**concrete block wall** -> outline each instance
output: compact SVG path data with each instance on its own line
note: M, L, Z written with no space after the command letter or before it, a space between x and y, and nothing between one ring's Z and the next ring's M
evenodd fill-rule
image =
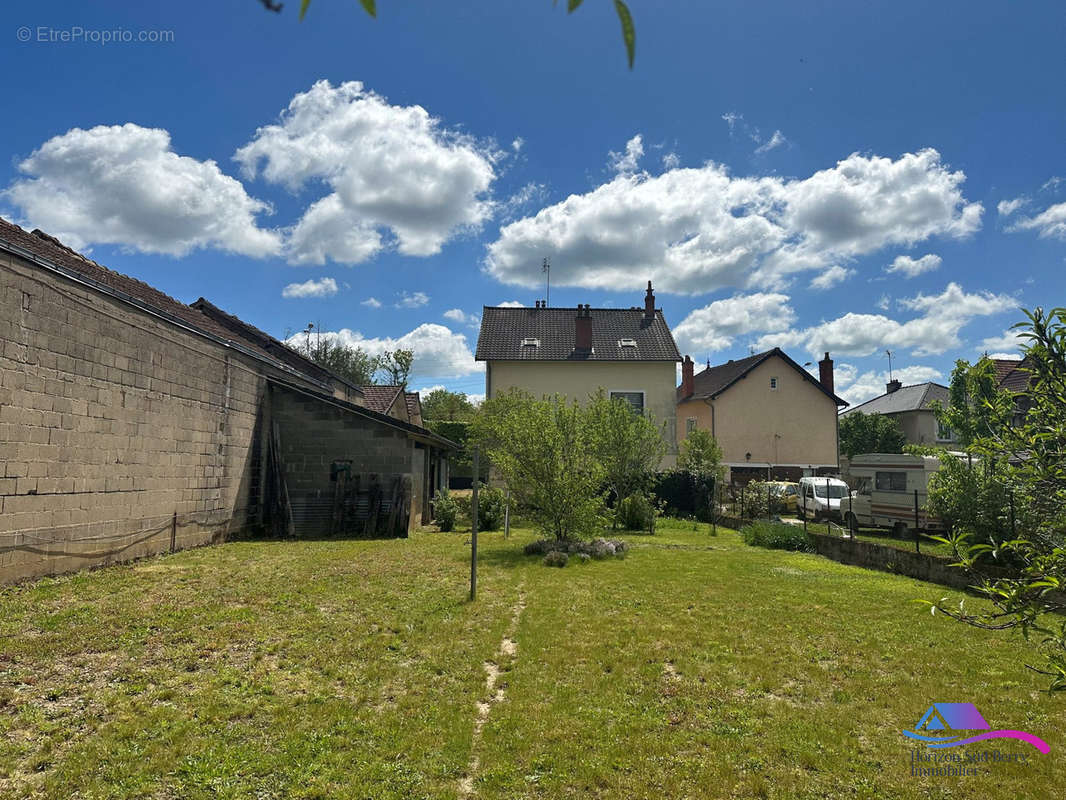
M244 526L257 473L252 467L257 443L257 413L266 383L257 361L95 291L0 253L0 582L63 572L208 543Z
M383 479L412 474L416 454L418 461L424 457L422 450L415 450L414 444L403 431L356 415L294 391L275 386L272 390L271 400L272 418L278 425L287 491L293 504L312 504L324 502L333 496L334 484L329 477L332 462L347 459L352 460L355 473L379 475ZM417 519L413 502L411 518Z

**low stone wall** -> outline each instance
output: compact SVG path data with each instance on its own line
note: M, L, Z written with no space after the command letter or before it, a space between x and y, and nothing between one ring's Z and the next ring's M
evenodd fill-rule
M808 536L817 553L841 563L888 572L959 589L969 588L979 581L978 577L960 568L950 566L953 562L949 559L895 548L859 540L808 532ZM1006 569L989 566L981 569L984 574L992 578L1010 577L1011 573Z

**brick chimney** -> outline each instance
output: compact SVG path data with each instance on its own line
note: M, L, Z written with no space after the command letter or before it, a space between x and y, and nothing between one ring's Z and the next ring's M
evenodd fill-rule
M902 386L901 382L897 379L891 379L886 385L886 392L890 394L895 392L899 390Z
M685 399L691 397L694 392L694 364L690 357L686 355L682 364L681 399Z
M830 357L827 350L823 359L818 363L819 369L819 380L822 386L831 394L835 394L834 387L834 374L833 367L834 363Z
M577 307L577 314L575 320L575 351L583 353L590 353L592 350L592 323L591 319L590 306L586 303L583 307L580 303Z
M655 315L655 297L653 292L651 279L649 280L645 299L644 318L645 320L649 321L653 319Z

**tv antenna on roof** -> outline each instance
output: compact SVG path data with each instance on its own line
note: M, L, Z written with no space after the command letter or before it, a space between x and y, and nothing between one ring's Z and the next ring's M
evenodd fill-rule
M545 257L542 264L542 271L546 277L546 292L545 305L546 307L550 305L550 263L549 258Z
M888 358L889 370L889 381L891 382L893 378L892 371L892 352L886 349L886 354Z

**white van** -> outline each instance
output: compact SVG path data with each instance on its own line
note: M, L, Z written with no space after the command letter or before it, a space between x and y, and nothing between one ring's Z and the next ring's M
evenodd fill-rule
M848 497L849 491L847 483L839 478L823 477L801 477L800 482L800 496L797 500L797 511L801 517L805 516L810 519L831 518L841 518L841 500Z
M925 511L929 479L940 467L940 460L934 456L872 453L854 456L850 461L847 472L855 489L850 505L844 504L844 523L853 530L861 525L888 528L900 535L915 529L917 505L917 525L921 531L938 531L944 528L942 521Z

